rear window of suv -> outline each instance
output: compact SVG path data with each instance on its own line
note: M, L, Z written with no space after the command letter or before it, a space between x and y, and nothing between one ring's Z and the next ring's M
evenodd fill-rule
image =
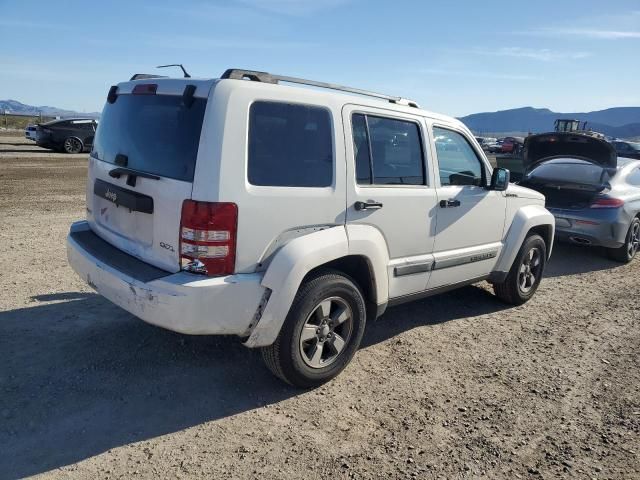
M265 101L253 102L250 108L248 162L248 180L252 185L263 186L298 187L326 187L332 185L333 169L333 148L331 118L328 110L322 107Z
M143 172L184 181L193 181L199 143L207 100L197 97L189 108L183 105L182 96L164 95L133 95L126 94L118 96L114 104L107 103L103 110L93 144L91 156L113 164L118 154L126 155L128 159L127 167Z

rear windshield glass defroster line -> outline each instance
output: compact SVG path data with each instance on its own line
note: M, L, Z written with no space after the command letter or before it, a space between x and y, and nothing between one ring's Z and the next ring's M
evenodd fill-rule
M128 157L127 167L139 171L184 181L193 181L195 167L204 114L207 99L196 98L190 107L184 106L181 96L157 95L120 95L117 102L105 105L96 134L91 155L106 162L115 163L116 155L121 154Z

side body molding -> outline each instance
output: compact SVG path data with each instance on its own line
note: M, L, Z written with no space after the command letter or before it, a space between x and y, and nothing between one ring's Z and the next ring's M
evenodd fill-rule
M508 272L528 232L533 228L539 226L551 226L551 240L547 248L547 252L548 258L551 254L555 229L555 219L551 213L542 205L527 205L518 209L513 218L505 237L502 252L494 270L496 272Z

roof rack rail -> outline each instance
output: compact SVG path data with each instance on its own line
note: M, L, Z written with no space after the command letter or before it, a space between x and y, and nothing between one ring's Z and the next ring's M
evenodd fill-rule
M145 79L162 78L168 78L170 77L153 74L149 74L139 73L138 74L134 74L130 79L130 81L137 80Z
M400 97L387 95L355 88L348 87L336 84L280 75L276 75L264 72L240 69L227 69L220 78L225 79L247 80L265 83L277 84L281 82L299 84L342 91L386 100L392 103L419 108L417 102Z

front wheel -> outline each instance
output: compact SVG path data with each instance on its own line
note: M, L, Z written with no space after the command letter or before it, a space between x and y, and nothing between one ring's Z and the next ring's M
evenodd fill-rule
M348 277L338 272L325 270L309 279L300 287L278 337L273 344L262 349L263 359L272 373L289 384L303 388L316 387L337 376L349 363L360 344L364 331L366 320L366 311L364 298L358 286Z
M610 258L621 263L628 263L633 259L640 248L640 219L636 217L632 221L626 236L624 245L618 248L608 249L607 252Z
M539 285L543 274L546 263L546 245L542 237L536 234L532 234L525 239L505 280L500 283L494 283L494 291L497 297L506 302L515 305L520 305L525 303L533 296Z

